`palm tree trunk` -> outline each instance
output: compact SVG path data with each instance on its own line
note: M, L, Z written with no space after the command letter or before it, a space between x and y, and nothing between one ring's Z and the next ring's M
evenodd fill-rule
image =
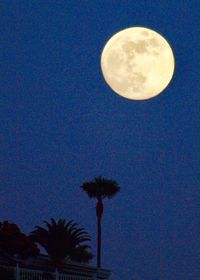
M97 267L100 268L101 266L101 221L103 213L103 207L102 198L98 198L98 201L96 207L97 223Z
M101 219L97 218L97 232L98 230L97 239L97 267L100 268L101 266Z

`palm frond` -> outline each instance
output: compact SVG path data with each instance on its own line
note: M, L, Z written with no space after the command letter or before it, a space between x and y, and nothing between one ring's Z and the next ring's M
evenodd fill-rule
M73 256L76 255L76 248L83 245L88 246L85 242L87 242L91 240L90 236L84 228L78 228L78 224L71 220L67 222L66 220L60 218L57 222L53 218L49 221L43 221L46 227L36 226L35 228L31 233L31 238L43 247L49 255L53 261L55 265L62 263L64 259L72 254Z
M87 263L94 257L93 254L87 249L90 249L90 246L85 245L82 245L78 246L70 256L71 260L73 261Z
M83 184L81 187L88 195L91 198L103 198L107 197L108 198L112 198L118 191L119 193L120 188L117 183L116 181L104 178L100 176L99 177L95 177L93 181L83 183Z

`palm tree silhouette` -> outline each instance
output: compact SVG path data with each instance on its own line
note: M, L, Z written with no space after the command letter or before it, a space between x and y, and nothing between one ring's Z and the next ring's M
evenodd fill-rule
M34 231L31 232L31 238L45 249L52 261L57 271L62 267L66 258L68 258L72 260L76 260L80 261L87 262L92 258L92 254L86 250L91 247L83 243L91 240L91 239L87 232L82 228L78 228L76 223L73 221L66 222L66 220L60 218L57 222L53 219L51 219L51 222L44 221L46 228L40 226L36 226ZM82 254L80 257L80 248L82 248Z
M89 261L93 258L93 254L89 251L87 250L91 247L87 245L80 245L76 247L70 255L70 259L73 261L79 262L82 263L89 263Z
M83 183L81 187L87 194L90 198L96 198L97 200L96 208L97 224L97 267L100 268L101 266L101 221L103 213L103 199L106 198L111 199L120 189L116 181L104 178L100 176L99 177L95 177L93 181Z

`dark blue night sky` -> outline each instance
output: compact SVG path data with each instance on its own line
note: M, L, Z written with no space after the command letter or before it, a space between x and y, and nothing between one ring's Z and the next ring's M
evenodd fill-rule
M93 251L96 252L96 228L95 201L89 200L80 188L84 181L89 181L100 175L117 181L122 190L113 200L105 201L105 210L103 220L103 246L102 265L107 268L111 268L113 272L111 280L155 280L200 280L200 96L200 42L200 4L199 0L181 1L123 1L85 0L57 1L9 0L0 2L1 40L1 82L0 89L1 115L0 130L2 135L0 140L1 160L0 217L16 223L28 234L35 225L41 225L44 219L57 218L73 219L88 230L92 236ZM163 35L170 43L174 51L176 66L174 78L166 90L158 97L145 101L131 101L115 94L105 83L100 70L100 55L105 43L115 33L130 26L144 26L155 30Z

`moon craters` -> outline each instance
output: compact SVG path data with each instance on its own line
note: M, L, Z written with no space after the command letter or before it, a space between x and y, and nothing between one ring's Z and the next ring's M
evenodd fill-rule
M126 29L114 35L107 43L102 53L101 64L103 75L106 81L114 91L123 96L130 99L147 99L157 95L167 86L172 77L174 69L174 59L172 51L166 40L159 34L152 30L146 28L136 27Z

